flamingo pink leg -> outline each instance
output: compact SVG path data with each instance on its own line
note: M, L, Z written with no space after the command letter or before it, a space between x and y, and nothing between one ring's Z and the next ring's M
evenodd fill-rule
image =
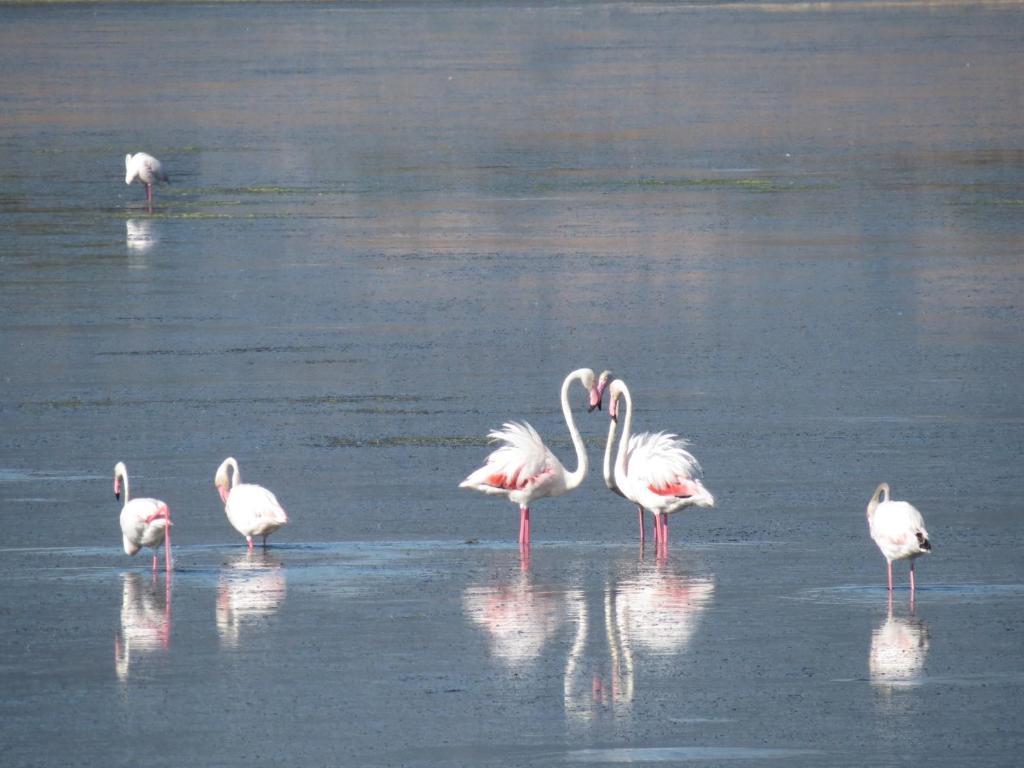
M246 537L247 541L247 545L249 552L253 551L253 543L251 535Z
M893 591L892 561L887 561L888 588L889 592Z
M915 561L911 560L910 565L910 571L909 575L910 581L910 590L912 597L916 590L915 577L914 562Z
M638 516L640 536L640 541L642 545L645 540L644 515L644 511L643 507L638 505L637 509L638 511Z
M165 540L164 544L165 550L165 566L167 574L171 572L171 564L172 560L171 555L171 546L170 523L168 518L168 525L165 529Z
M528 507L521 507L520 512L520 522L519 543L522 545L529 545L530 541L530 512Z
M662 544L663 548L667 548L668 544L669 534L668 519L668 515L662 515L663 520L662 523Z
M656 533L656 542L659 550L663 547L664 541L663 515L660 514L655 517Z

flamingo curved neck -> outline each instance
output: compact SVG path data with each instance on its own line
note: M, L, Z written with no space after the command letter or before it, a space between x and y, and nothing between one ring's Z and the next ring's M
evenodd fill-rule
M240 481L240 471L236 460L230 458L225 462L231 471L230 473L229 487L234 488Z
M623 421L623 430L619 442L614 473L617 476L624 476L626 469L626 455L628 444L631 434L632 404L630 392L624 383L618 382L618 388L625 402L626 408L626 414Z
M617 492L619 491L614 479L612 454L618 425L616 419L609 419L609 428L603 461L603 476L606 486L610 489Z
M879 504L889 501L890 489L888 484L884 482L879 484L871 499L867 508L867 516L869 520L872 518Z
M575 422L568 400L568 392L573 381L582 381L586 369L579 369L569 374L563 382L561 389L561 405L564 417L566 421L577 457L577 469L567 474L565 481L566 490L571 490L581 484L588 470L588 459L584 444Z
M121 470L119 473L123 487L123 494L124 504L128 503L130 499L129 480L127 470Z

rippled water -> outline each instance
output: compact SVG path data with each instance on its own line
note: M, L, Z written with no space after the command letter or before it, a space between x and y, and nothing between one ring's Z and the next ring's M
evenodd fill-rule
M500 3L0 5L0 445L2 724L5 765L151 764L472 765L683 762L808 765L1012 765L1023 740L1014 709L1024 671L1020 642L1024 336L1024 146L1020 118L1024 10L1019 3L851 2L824 4ZM573 404L590 450L592 474L578 492L534 506L530 555L516 551L514 506L456 487L487 453L486 432L512 417L529 419L568 465L573 454L556 400L562 377L577 366L613 369L631 385L638 429L669 429L690 438L718 507L674 516L669 557L638 550L635 512L597 477L608 417ZM884 562L867 536L863 507L880 479L923 510L936 551L918 562L918 600L886 599ZM170 580L120 550L111 470L126 461L135 493L165 499L173 513L176 571ZM250 557L224 518L212 474L227 454L238 458L245 479L273 489L292 521ZM123 185L123 155L144 149L162 159L171 178L148 212L143 188Z

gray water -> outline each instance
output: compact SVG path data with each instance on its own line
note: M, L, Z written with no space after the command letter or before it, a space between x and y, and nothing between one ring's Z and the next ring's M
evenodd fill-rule
M1019 3L859 3L460 3L0 6L0 737L4 765L794 765L1016 765L1024 740L1018 709L1024 686L1022 512L1024 329L1024 9ZM675 515L668 557L638 549L635 512L604 489L598 472L608 418L571 401L590 450L591 474L577 492L534 505L532 551L518 552L515 506L456 486L487 454L486 432L511 418L530 420L569 466L575 463L556 399L563 376L576 367L610 368L631 384L637 429L668 429L690 438L718 507ZM890 607L883 560L867 535L863 507L881 479L924 512L935 553L919 561L917 601L909 604L905 563ZM121 552L111 470L126 461L135 494L167 500L174 520L175 571L170 579ZM238 457L244 478L273 489L292 520L252 556L224 518L212 474L224 456ZM162 159L171 177L148 212L142 187L123 185L123 155L144 149Z

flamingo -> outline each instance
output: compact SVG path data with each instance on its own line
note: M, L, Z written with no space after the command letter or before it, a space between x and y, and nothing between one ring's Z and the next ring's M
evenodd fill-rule
M870 535L881 551L887 562L888 588L891 593L893 589L892 564L894 560L910 559L910 589L912 598L915 592L914 560L923 554L930 553L932 549L921 513L910 503L903 501L894 501L890 499L890 485L882 481L877 487L870 500L866 511Z
M595 375L592 369L580 368L568 374L561 385L561 406L576 453L578 465L575 471L569 472L545 444L534 428L526 422L506 422L501 429L489 432L488 438L504 443L489 454L483 466L473 472L460 483L459 488L472 488L488 494L503 495L520 506L520 521L519 544L525 547L530 544L530 504L537 499L562 495L580 485L588 471L588 458L583 441L574 421L568 401L569 387L576 380L589 392L589 411L600 407L601 395L595 384Z
M144 152L139 152L134 155L128 153L125 157L126 174L125 179L126 185L130 185L136 177L145 185L147 194L147 203L152 207L152 186L157 181L169 183L169 178L160 161L154 157Z
M273 493L259 485L241 483L238 462L229 456L219 467L215 476L215 483L225 507L225 511L229 521L234 528L245 537L249 550L253 550L253 536L262 536L264 548L269 535L288 522L288 517Z
M617 418L609 418L609 429L603 463L603 477L607 488L621 497L626 498L624 493L615 482L613 451L618 424ZM645 541L644 509L641 505L637 504L640 539L641 547ZM601 373L598 385L598 390L602 394L612 376L609 370Z
M609 391L609 415L614 423L618 418L618 398L623 397L626 404L626 413L613 472L614 484L622 495L637 505L643 543L643 510L649 509L655 517L655 540L659 547L666 548L668 543L668 515L688 506L714 507L714 498L698 478L702 471L697 459L686 450L687 442L673 434L663 432L631 434L632 402L628 387L622 380L616 379L611 383ZM616 430L610 427L606 457Z
M153 571L157 570L157 551L162 544L165 550L165 566L167 573L171 571L170 519L168 506L165 502L151 498L142 498L130 499L128 473L124 462L118 462L114 469L114 494L116 499L120 499L122 482L124 491L124 504L120 516L120 525L123 535L123 546L126 554L134 556L143 546L153 548Z

